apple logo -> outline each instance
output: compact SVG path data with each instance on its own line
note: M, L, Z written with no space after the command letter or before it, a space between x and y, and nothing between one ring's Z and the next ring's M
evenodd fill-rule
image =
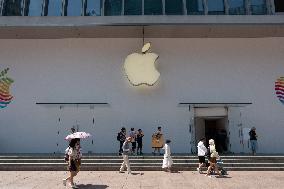
M6 76L7 72L8 72L9 68L7 68L0 72L0 109L7 107L8 104L12 101L13 97L10 93L10 87L11 85L14 81L10 78Z
M127 56L125 60L124 67L126 74L128 79L132 85L137 86L144 84L149 86L153 86L157 81L160 75L160 73L156 70L155 65L155 63L159 56L157 54L148 52L151 46L151 43L147 43L143 46L142 50L142 54L137 53L133 53Z
M284 104L284 77L280 77L280 79L279 77L275 83L275 90L276 94L280 101L281 102Z

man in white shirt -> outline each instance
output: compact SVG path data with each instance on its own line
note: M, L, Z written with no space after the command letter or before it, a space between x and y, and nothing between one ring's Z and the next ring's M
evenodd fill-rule
M135 128L131 128L131 132L130 130L129 135L131 138L131 146L132 144L131 153L134 154L135 154L136 148L136 140L137 134L135 130L133 129Z
M201 173L202 173L201 167L203 166L206 167L205 158L206 152L207 154L207 149L204 144L206 141L206 139L205 138L201 138L200 141L199 141L197 146L198 150L199 166L197 169L198 172Z

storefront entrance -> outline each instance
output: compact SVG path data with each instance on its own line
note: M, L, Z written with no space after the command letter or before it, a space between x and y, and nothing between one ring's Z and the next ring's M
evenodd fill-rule
M228 152L228 136L227 121L227 117L210 118L208 117L197 117L199 118L195 118L195 128L196 144L199 142L200 138L206 137L206 145L208 145L208 140L210 139L214 139L216 146L217 151L220 153L224 153Z
M195 139L195 143L197 144L201 138L205 137L206 139L206 145L208 145L208 140L210 139L214 139L216 146L217 151L220 153L226 153L228 150L228 122L227 109L222 107L220 108L221 107L217 108L201 108L195 109Z

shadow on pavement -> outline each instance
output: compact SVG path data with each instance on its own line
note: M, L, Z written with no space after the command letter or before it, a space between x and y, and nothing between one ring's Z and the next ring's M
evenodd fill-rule
M144 173L137 173L131 172L130 176L131 175L144 175ZM124 172L120 172L118 173L123 173L127 174L127 173L123 171Z
M224 175L222 176L216 176L216 178L232 178L232 177Z
M81 185L76 185L81 189L105 189L109 187L108 185L95 185L89 184L85 185L83 184L79 184Z
M144 173L133 173L132 171L131 175L144 175Z

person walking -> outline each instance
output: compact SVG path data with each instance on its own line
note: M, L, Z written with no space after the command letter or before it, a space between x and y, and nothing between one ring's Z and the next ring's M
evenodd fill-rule
M171 155L170 145L169 145L171 142L171 140L166 140L166 142L163 148L164 150L164 156L162 168L167 172L171 172L171 168L173 163Z
M120 169L119 173L123 173L124 169L125 171L125 166L126 166L128 174L131 174L130 164L129 163L129 159L128 157L130 149L129 145L131 141L131 137L127 137L124 143L123 144L122 148L123 150L123 162L120 168Z
M122 127L120 133L119 131L117 135L117 139L119 142L119 146L120 144L119 149L119 155L122 155L123 150L122 149L123 143L125 142L126 136L126 131L125 127Z
M258 147L257 141L257 137L258 137L256 133L256 128L254 127L252 127L249 133L250 139L251 149L253 157L256 153L256 151Z
M132 147L131 150L131 154L133 154L134 156L136 149L136 132L133 127L132 129L131 127L130 133L129 131L129 135L131 138L131 143Z
M142 150L143 144L142 140L144 136L144 135L141 129L138 129L138 132L136 137L137 145L138 143L137 150L137 155L143 155ZM140 149L140 154L139 152Z
M81 161L82 155L80 151L80 139L76 138L70 141L69 145L70 149L69 147L67 154L68 154L68 169L70 173L70 176L65 179L63 179L63 184L65 187L68 180L69 182L69 186L72 188L78 188L75 184L73 178L77 175L80 170Z
M160 156L161 155L162 155L160 151L161 148L163 147L164 143L163 135L161 129L161 127L159 126L157 131L152 135L152 148L154 148L154 151L152 153L154 156L156 153L157 150Z
M214 169L216 173L220 176L222 176L218 169L216 164L217 162L217 158L219 158L218 152L217 152L215 147L215 143L213 139L210 139L209 141L208 154L209 168L208 166L207 174L205 176L211 177L211 174Z
M197 146L198 150L199 168L198 166L197 170L201 175L202 173L202 169L201 171L202 166L206 167L205 156L207 152L207 149L204 144L206 141L206 139L205 138L201 138L199 141Z

